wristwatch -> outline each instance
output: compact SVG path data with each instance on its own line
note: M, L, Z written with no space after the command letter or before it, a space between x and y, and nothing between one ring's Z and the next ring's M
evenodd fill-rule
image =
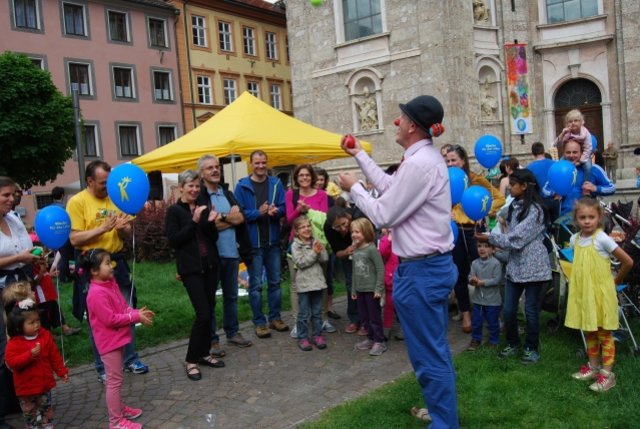
M221 213L221 217L222 221L225 221L226 223L227 215L223 213L222 215Z

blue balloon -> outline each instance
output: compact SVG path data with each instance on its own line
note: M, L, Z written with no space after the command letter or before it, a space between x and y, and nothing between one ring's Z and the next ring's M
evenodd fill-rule
M449 167L448 170L451 192L452 205L456 205L461 201L463 193L467 188L469 183L469 179L465 172L461 168L455 167Z
M592 152L595 152L597 149L598 141L595 135L593 134L591 134L592 150Z
M499 139L492 135L484 135L477 140L475 144L474 151L476 158L481 165L486 168L489 169L498 164L502 155L502 145Z
M475 185L468 188L463 194L461 203L464 213L472 220L477 221L482 219L489 214L492 204L492 198L490 192L482 186Z
M577 169L572 163L566 160L561 160L554 163L549 169L547 175L547 181L552 191L557 194L564 197L569 193L576 184L577 180Z
M115 167L110 173L107 180L107 191L109 196L113 202L121 211L130 215L135 215L142 209L149 196L150 186L148 178L142 169L136 165L128 163Z
M451 227L453 235L454 241L453 239L454 244L457 242L459 233L457 224L452 219L451 223Z
M40 241L48 248L56 250L60 248L65 244L69 237L71 229L71 221L67 212L62 207L50 205L40 210L37 214L35 220L35 229Z

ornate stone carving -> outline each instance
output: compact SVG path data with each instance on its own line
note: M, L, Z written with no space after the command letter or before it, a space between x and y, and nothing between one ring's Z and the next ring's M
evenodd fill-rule
M366 131L378 129L378 119L377 104L375 94L370 94L368 87L365 87L362 96L361 94L362 100L355 102L357 109L360 126L360 131Z
M474 23L488 23L489 19L489 10L485 4L484 0L473 0L473 5Z
M498 106L498 101L491 93L490 83L486 77L483 83L480 84L480 94L481 116L481 120L492 120L496 119L496 113Z

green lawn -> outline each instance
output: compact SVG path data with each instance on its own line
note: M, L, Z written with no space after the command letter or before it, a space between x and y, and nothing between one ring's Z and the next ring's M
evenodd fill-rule
M631 354L628 341L618 346L617 360L614 370L618 377L618 385L604 394L591 393L586 382L575 381L569 377L586 361L576 355L582 344L577 332L561 328L556 334L542 333L541 360L537 365L525 366L515 359L499 360L495 351L483 349L473 352L464 352L454 358L457 375L457 386L459 413L462 428L490 428L494 429L531 428L558 429L611 428L628 429L640 427L637 410L637 384L640 379L640 360ZM416 380L411 374L389 384L364 397L328 410L316 421L301 425L301 429L376 428L424 428L422 424L411 417L409 411L412 406L422 405L422 398ZM636 332L640 326L636 318L633 323Z

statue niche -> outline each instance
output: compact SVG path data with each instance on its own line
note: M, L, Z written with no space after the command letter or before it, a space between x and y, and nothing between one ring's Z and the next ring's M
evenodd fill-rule
M473 0L473 6L474 22L483 24L489 22L489 10L486 5L484 0Z

